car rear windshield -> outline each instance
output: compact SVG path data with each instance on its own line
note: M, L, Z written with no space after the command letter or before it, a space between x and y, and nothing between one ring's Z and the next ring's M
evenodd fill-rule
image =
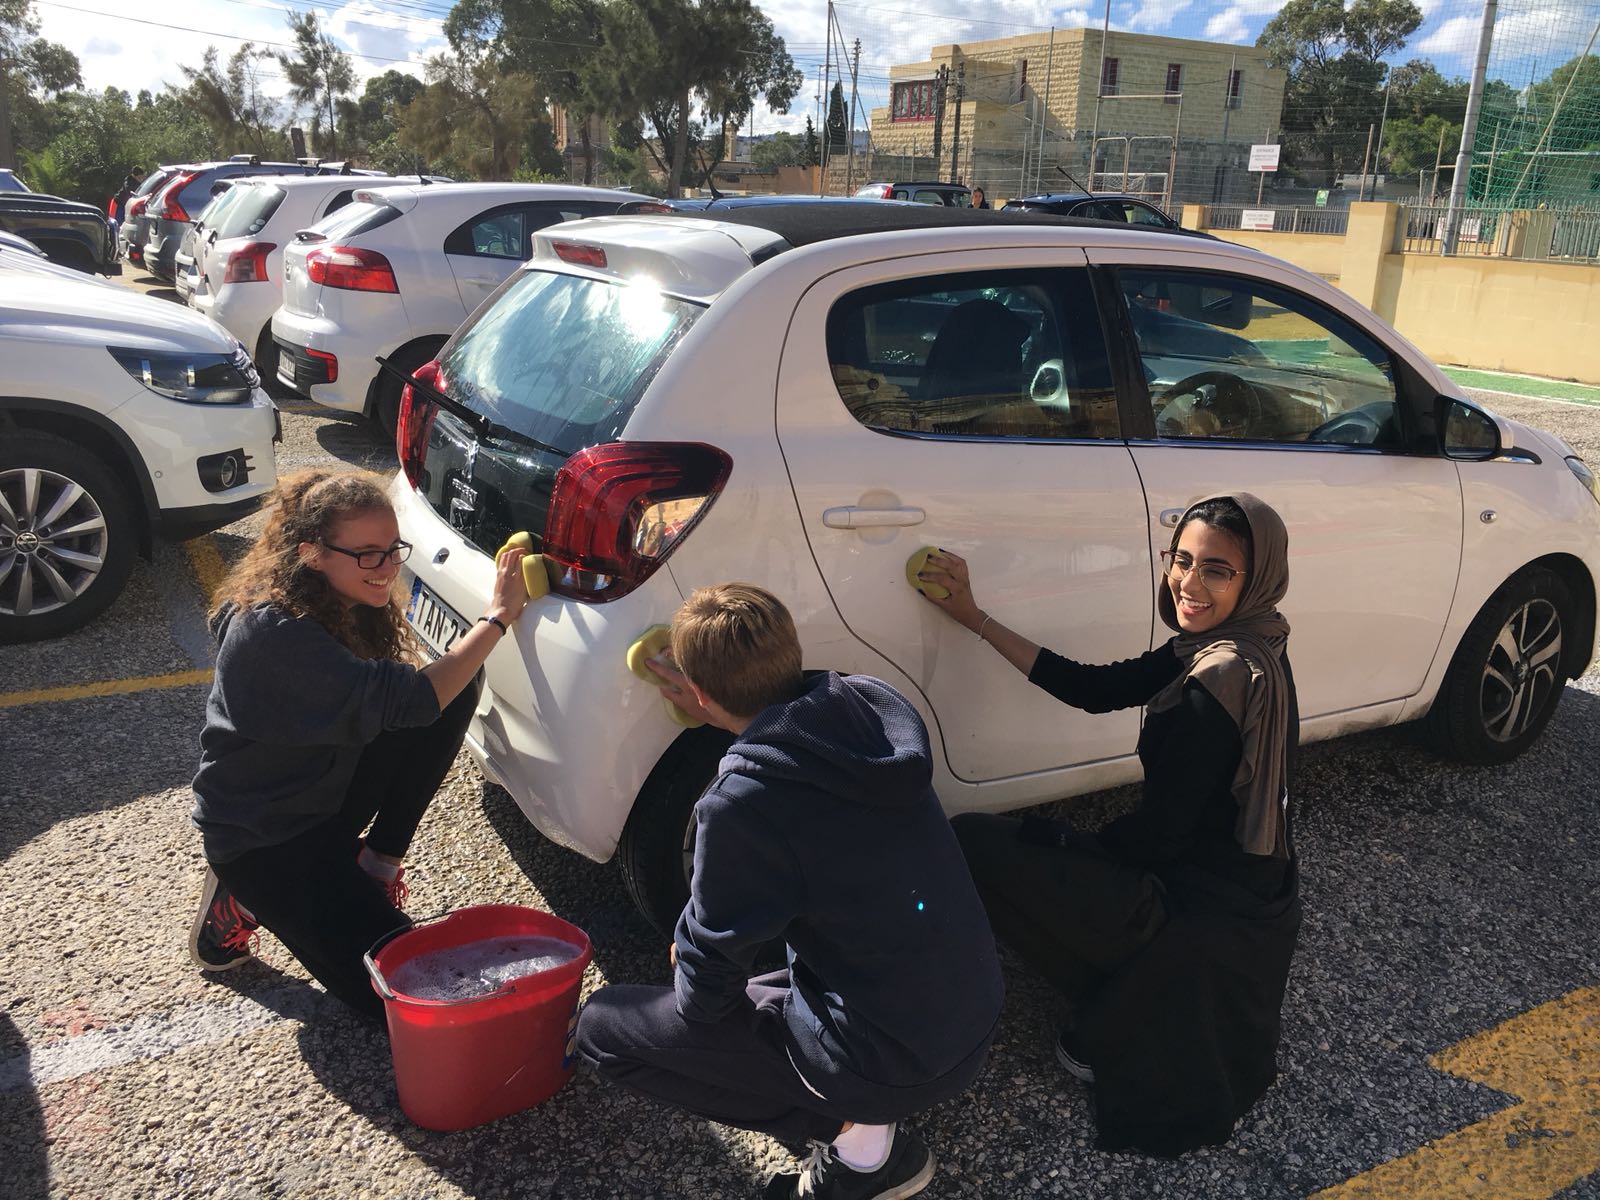
M399 218L402 214L399 210L387 204L362 201L345 205L316 224L313 229L330 240L341 241L369 232Z
M241 194L225 208L217 227L218 237L222 239L253 236L260 233L282 202L286 194L283 188L272 185L239 185L231 190Z
M649 287L622 282L608 282L544 271L528 271L520 275L460 337L440 364L451 396L517 432L570 452L618 437L648 383L702 309L697 305L665 296Z

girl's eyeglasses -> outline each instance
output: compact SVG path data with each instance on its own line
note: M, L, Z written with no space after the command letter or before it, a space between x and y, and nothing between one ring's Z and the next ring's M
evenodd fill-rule
M1175 582L1179 582L1192 571L1197 571L1200 583L1206 590L1215 594L1228 591L1236 579L1246 573L1223 564L1206 562L1196 566L1191 556L1182 552L1164 550L1159 553L1163 563L1163 573Z
M355 559L358 567L364 570L378 569L388 561L398 564L406 561L412 549L412 545L404 541L399 541L387 550L366 550L356 551L336 546L325 542L321 543L324 548Z

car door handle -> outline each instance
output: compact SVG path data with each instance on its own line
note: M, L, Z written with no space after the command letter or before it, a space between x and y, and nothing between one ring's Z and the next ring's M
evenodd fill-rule
M823 514L823 524L829 528L850 529L885 527L905 527L919 525L926 519L924 510L917 507L903 507L878 509L847 506L826 509Z
M503 280L501 277L492 275L478 275L465 277L465 282L493 287L498 286Z
M1173 508L1160 511L1158 519L1160 525L1167 528L1176 528L1183 514L1187 510L1182 508Z

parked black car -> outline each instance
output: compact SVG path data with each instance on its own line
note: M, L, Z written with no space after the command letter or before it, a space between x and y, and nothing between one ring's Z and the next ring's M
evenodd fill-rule
M939 181L918 181L896 182L876 181L867 184L853 194L858 198L865 198L908 201L918 203L966 208L971 207L971 191L966 185Z
M104 213L95 206L39 193L2 191L0 195L0 229L23 237L40 248L51 261L89 273L117 275L122 271L109 223Z
M1158 208L1137 196L1108 193L1091 194L1080 192L1042 194L1010 200L1004 206L1004 210L1046 212L1053 214L1122 222L1133 225L1177 229L1180 223Z

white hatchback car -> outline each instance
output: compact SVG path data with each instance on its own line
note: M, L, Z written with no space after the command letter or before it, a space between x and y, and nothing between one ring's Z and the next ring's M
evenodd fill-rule
M640 198L633 193L556 185L505 183L452 183L360 189L350 205L295 235L285 252L282 306L272 319L272 335L279 353L276 374L280 382L312 400L335 409L368 414L392 433L400 399L400 385L379 371L375 358L387 357L408 372L432 358L459 324L529 257L534 232L554 223L609 213Z
M1494 762L1525 750L1595 652L1600 506L1594 475L1560 439L1480 411L1407 340L1336 288L1280 260L1216 240L1045 217L1032 224L997 212L795 203L675 216L615 217L540 232L532 260L417 375L451 402L407 388L394 497L412 554L411 619L436 651L483 611L495 553L511 532L528 529L551 567L552 593L531 606L487 663L487 686L467 744L546 836L600 861L616 855L639 907L668 929L684 897L690 811L728 740L714 729L681 730L624 664L626 648L698 586L737 578L769 586L795 613L807 666L883 677L918 705L934 739L937 789L948 811L1007 810L1136 779L1139 710L1092 716L1055 703L907 587L904 564L924 544L965 555L996 618L1065 655L1098 663L1137 656L1169 636L1154 612L1159 552L1184 508L1204 493L1247 489L1275 506L1291 530L1290 644L1308 740L1422 718L1451 757Z
M331 175L271 177L234 181L229 203L215 220L208 219L195 247L194 285L187 302L225 327L246 345L263 377L276 374L277 352L272 337L272 317L282 303L284 252L297 233L350 204L359 190L389 185L388 179ZM396 186L420 183L417 176L395 178Z
M168 303L92 281L0 266L0 643L60 635L89 621L114 601L129 576L136 553L149 553L154 535L181 541L221 527L257 509L276 482L274 443L278 435L277 413L241 344L213 322Z

